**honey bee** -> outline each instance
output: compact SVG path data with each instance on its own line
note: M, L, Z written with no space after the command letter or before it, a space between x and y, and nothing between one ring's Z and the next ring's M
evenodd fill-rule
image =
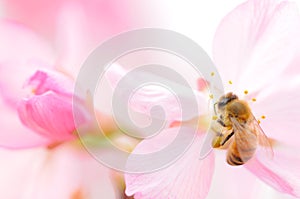
M258 147L261 146L266 149L267 153L273 155L272 147L270 141L261 128L258 122L253 115L247 101L239 100L237 95L230 92L220 98L218 102L215 105L215 112L218 116L217 123L221 125L221 131L217 133L213 141L212 146L215 148L227 148L227 157L226 159L228 164L233 166L242 165L244 164L253 157Z

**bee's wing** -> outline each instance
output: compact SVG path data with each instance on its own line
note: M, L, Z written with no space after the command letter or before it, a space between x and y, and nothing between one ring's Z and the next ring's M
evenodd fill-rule
M267 157L272 159L274 155L274 154L271 142L269 138L266 135L263 130L260 126L258 122L252 114L252 119L247 123L249 123L248 125L250 129L256 133L258 141L259 147L258 151L259 150L262 150L263 152Z
M230 118L230 119L233 125L234 137L234 142L231 143L230 148L231 150L227 152L229 152L236 156L237 161L246 163L254 154L258 145L258 141L256 133L246 124L243 125L238 122L234 117Z
M237 144L237 149L243 161L245 162L254 155L255 150L258 151L262 151L262 155L263 153L267 158L272 159L273 157L273 150L270 142L268 138L265 134L257 121L253 115L248 121L246 124L242 125L234 118L231 118L231 119L235 133L235 140Z

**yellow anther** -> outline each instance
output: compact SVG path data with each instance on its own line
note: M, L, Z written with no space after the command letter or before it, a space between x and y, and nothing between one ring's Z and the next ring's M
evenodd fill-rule
M258 124L260 124L262 122L259 120L257 120Z
M256 100L256 98L252 98L252 101L255 102Z
M264 119L267 117L264 115L262 115L261 118Z
M232 81L230 79L228 83L231 84L232 84Z
M248 94L248 90L245 90L244 93L246 96Z
M212 71L210 75L213 76L216 74L213 72Z
M210 94L209 97L211 99L215 98L214 97L213 94Z
M213 117L212 115L212 120L217 120L218 118L215 114Z

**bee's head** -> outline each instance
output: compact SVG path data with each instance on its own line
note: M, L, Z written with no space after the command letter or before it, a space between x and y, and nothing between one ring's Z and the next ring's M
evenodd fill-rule
M230 102L234 100L238 99L238 96L234 94L231 92L228 93L220 98L218 102L218 109L221 109L225 107L223 106L225 106Z

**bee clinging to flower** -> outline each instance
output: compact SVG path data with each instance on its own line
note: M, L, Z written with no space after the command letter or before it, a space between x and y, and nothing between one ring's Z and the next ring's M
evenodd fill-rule
M230 92L220 98L218 102L215 105L215 113L218 114L217 123L221 125L221 131L217 133L214 139L212 144L214 148L227 148L227 163L233 166L246 164L245 163L253 157L255 153L259 146L265 148L268 154L273 154L271 143L269 139L265 134L257 121L252 113L250 108L247 102L239 99L238 96Z

